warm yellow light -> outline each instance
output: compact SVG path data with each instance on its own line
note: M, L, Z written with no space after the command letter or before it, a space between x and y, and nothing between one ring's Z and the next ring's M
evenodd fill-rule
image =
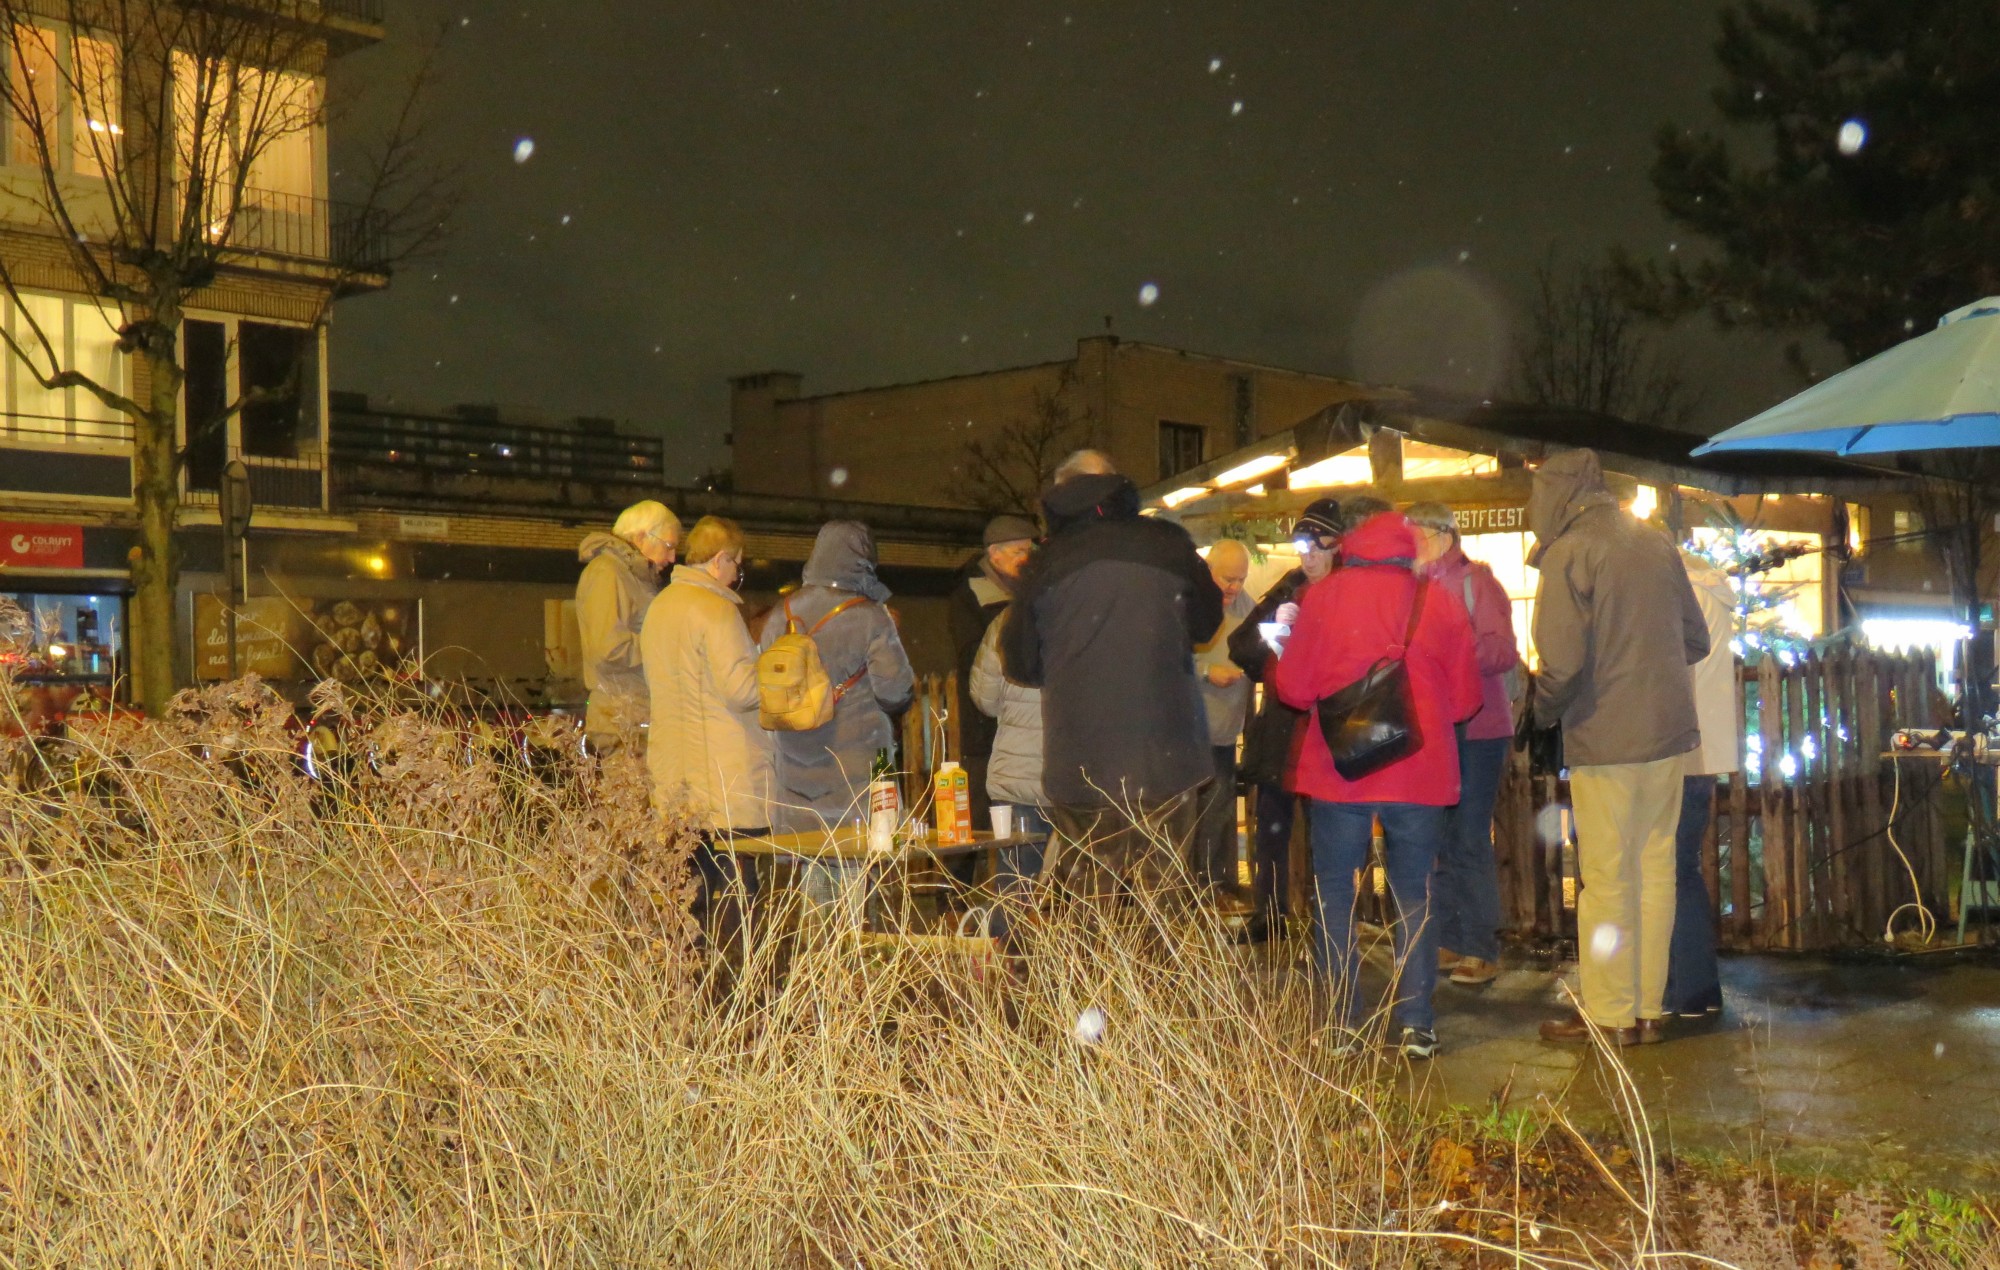
M1253 497L1264 497L1267 493L1266 487L1263 483L1259 483L1246 488L1244 493Z
M1177 489L1163 496L1161 502L1167 509L1173 509L1211 492L1206 486L1192 486Z
M1265 474L1285 465L1289 460L1285 454L1266 454L1240 464L1215 477L1213 483L1219 487L1227 487Z
M1292 490L1337 486L1366 485L1373 481L1373 469L1366 451L1359 449L1331 457L1292 471L1288 484Z
M374 555L367 558L366 564L370 571L377 573L387 572L388 564L386 558L380 555Z
M1631 514L1636 518L1642 520L1650 519L1659 508L1658 489L1648 485L1639 485L1630 506Z

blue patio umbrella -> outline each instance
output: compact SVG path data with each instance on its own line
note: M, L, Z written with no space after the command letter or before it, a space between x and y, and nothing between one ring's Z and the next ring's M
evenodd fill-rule
M1945 315L1937 329L1905 342L1825 380L1749 420L1723 432L1692 452L1696 455L1735 451L1815 451L1847 456L1958 448L2000 447L2000 297L1992 297Z

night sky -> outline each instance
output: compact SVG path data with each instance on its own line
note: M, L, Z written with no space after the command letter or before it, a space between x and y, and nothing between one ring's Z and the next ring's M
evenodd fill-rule
M449 23L430 144L464 169L464 204L439 255L398 275L389 294L344 303L336 318L334 385L408 407L490 402L555 416L614 415L684 445L681 477L725 460L726 375L776 367L804 372L810 393L1061 358L1109 317L1125 337L1389 382L1503 391L1533 266L1549 251L1595 261L1614 243L1658 254L1689 250L1657 211L1646 173L1660 123L1711 124L1715 0L1263 0L1240 4L1019 3L528 0L515 4L390 0L392 44L352 57L338 73L349 92L391 88L428 32ZM1695 327L1673 336L1707 397L1702 426L1731 424L1794 389L1772 339ZM370 130L365 108L343 130L349 144Z

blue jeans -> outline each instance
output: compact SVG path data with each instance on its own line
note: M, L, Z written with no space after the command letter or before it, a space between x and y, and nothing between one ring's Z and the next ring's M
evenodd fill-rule
M1663 1008L1670 1013L1698 1013L1722 1004L1715 931L1710 897L1702 870L1702 849L1711 815L1716 779L1712 776L1686 776L1683 782L1683 793L1676 839L1676 903Z
M1430 880L1447 823L1448 808L1400 803L1347 804L1314 800L1310 808L1311 838L1319 907L1315 959L1321 970L1329 974L1344 999L1345 1016L1351 1023L1361 1018L1357 999L1358 961L1353 925L1356 872L1367 864L1373 824L1378 817L1383 827L1388 884L1398 912L1393 931L1398 970L1392 982L1392 1020L1400 1026L1429 1030L1434 1026L1433 994L1437 975L1437 936L1430 912Z
M1287 893L1290 846L1298 805L1306 800L1275 785L1259 784L1255 788L1255 824L1252 861L1253 899L1258 912L1272 918L1286 915L1288 908Z
M1461 801L1450 811L1433 882L1438 944L1462 956L1496 962L1499 954L1498 930L1501 922L1498 870L1492 834L1494 810L1511 738L1469 740L1462 737L1458 741L1462 788Z

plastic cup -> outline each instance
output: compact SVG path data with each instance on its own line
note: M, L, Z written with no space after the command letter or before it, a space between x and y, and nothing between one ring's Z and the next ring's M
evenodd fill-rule
M1013 817L1014 809L1012 805L996 804L990 808L991 825L993 836L997 839L1007 839L1013 837Z

